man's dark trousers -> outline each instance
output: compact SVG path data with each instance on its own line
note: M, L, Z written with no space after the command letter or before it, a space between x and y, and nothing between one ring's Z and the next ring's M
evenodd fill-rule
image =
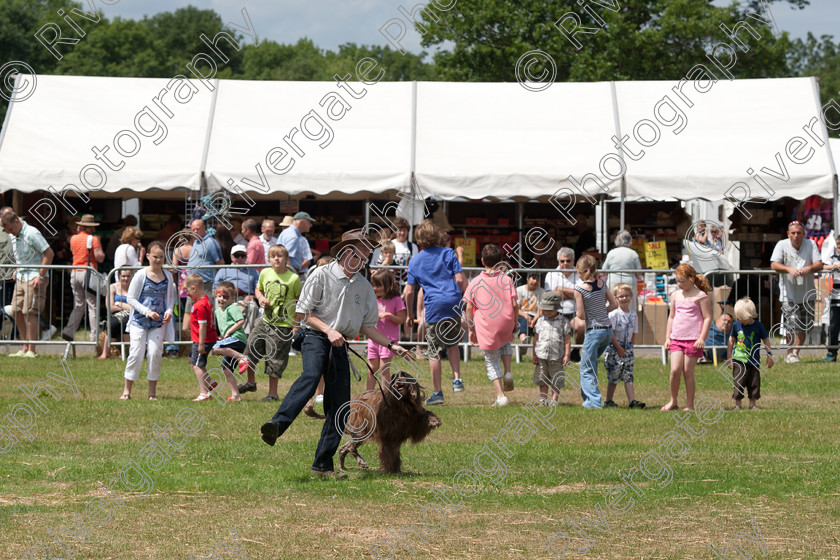
M325 419L312 468L319 471L334 471L333 458L340 443L349 409L347 404L350 400L350 372L346 345L339 347L331 346L326 334L308 328L302 346L303 373L292 385L277 412L271 420L279 426L279 435L283 434L313 396L322 375L325 379L324 405Z

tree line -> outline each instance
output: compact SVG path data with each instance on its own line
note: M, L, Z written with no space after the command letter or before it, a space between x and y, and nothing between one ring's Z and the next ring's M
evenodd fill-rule
M363 56L376 59L386 70L385 80L510 82L516 79L515 65L524 52L539 49L554 59L555 81L679 80L723 41L733 41L725 32L746 21L754 32L740 27L739 37L748 50L738 50L738 60L731 70L735 78L767 78L797 76L818 76L823 102L838 95L840 88L840 45L830 36L791 39L787 33L777 33L763 15L770 9L804 9L809 0L750 0L721 7L707 0L536 0L438 0L418 15L423 48L436 47L436 53L404 53L389 46L342 44L336 51L319 48L311 39L294 37L287 44L263 39L257 47L247 42L240 50L228 49L229 62L216 75L221 79L331 81L334 74L347 74ZM65 29L65 37L74 35L59 13L70 14L74 8L88 12L90 7L70 0L0 0L0 62L18 60L27 62L39 74L169 78L184 72L184 65L198 53L210 51L199 38L202 33L211 38L222 29L241 39L241 35L226 27L219 13L190 6L134 20L107 17L100 11L95 25L85 18L73 17L86 34L77 44L59 46L63 59L57 60L34 36L45 23L56 22ZM577 23L583 31L570 40L568 31ZM532 76L541 73L538 65L530 69ZM5 104L0 109L0 119L5 113Z

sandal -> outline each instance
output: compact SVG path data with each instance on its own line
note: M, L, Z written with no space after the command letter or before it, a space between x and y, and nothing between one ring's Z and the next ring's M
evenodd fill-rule
M680 409L678 408L680 407L676 404L670 407L667 404L660 409L662 411L672 411Z
M244 375L247 371L250 365L250 361L247 357L240 360L238 368L238 371L240 375Z
M242 400L240 396L230 396L226 398L227 402L239 402Z
M193 398L193 402L202 402L210 399L213 397L208 393L200 393L199 396L194 399Z
M124 394L119 397L119 400L124 400L122 401L128 400L132 399L131 398L130 394Z

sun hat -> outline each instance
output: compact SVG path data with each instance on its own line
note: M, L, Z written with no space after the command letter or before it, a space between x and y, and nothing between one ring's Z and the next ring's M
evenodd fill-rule
M363 229L356 229L345 232L342 236L341 241L331 248L330 253L333 257L337 257L342 249L350 245L363 245L371 250L379 245L378 241L368 234L365 233Z
M86 214L82 216L81 221L78 221L76 225L80 226L93 227L100 225L98 222L94 222L94 216L91 214Z
M283 218L282 222L279 223L279 227L287 227L293 225L295 219L292 215L287 215Z

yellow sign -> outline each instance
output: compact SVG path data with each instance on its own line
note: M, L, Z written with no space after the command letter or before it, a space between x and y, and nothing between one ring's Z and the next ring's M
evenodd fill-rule
M653 269L668 269L669 267L667 255L666 242L662 241L657 242L651 242L647 243L645 253L646 259L645 259L647 267Z
M455 238L455 247L463 247L464 257L464 261L463 266L470 267L476 267L477 240L474 238Z
M642 268L646 268L646 241L642 238L635 238L632 243L630 247L633 250L638 254Z

